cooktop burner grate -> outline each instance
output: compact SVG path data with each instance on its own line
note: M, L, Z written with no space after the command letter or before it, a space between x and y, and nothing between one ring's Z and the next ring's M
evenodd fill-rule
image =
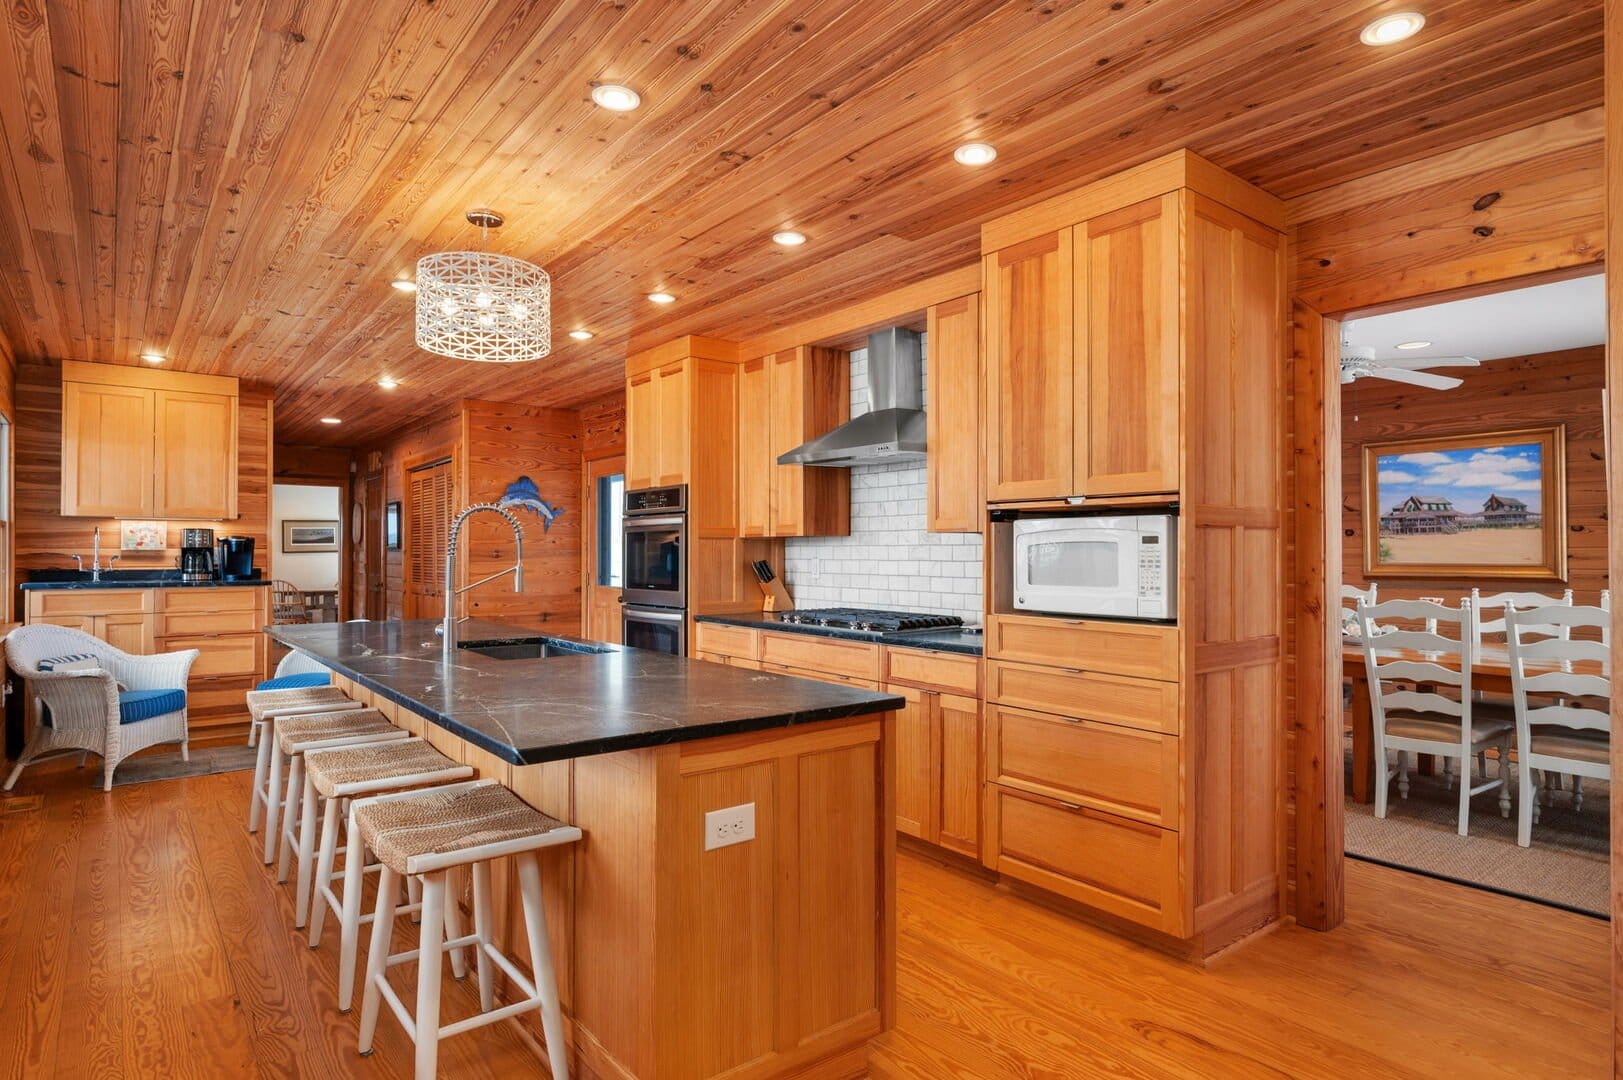
M956 616L850 608L800 609L781 615L781 621L792 624L821 626L838 629L856 630L877 634L894 634L959 628L963 625L963 620Z

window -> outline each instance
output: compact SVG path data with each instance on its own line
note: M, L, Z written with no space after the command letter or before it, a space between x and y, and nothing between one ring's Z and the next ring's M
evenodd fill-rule
M596 534L597 540L596 585L608 587L622 587L622 526L625 482L623 474L614 474L597 478L596 503Z

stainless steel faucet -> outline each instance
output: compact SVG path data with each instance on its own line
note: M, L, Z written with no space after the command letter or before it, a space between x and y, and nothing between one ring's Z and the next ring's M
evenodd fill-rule
M99 583L101 579L101 573L103 569L112 570L114 562L121 557L115 554L110 556L105 569L101 564L99 555L100 545L100 530L98 525L93 531L93 543L92 582ZM78 569L82 572L83 568L82 555L73 555Z
M442 624L438 631L443 637L442 647L445 659L449 661L454 655L457 645L455 609L455 598L460 594L509 574L513 575L515 592L523 592L522 533L520 524L514 516L498 504L474 504L461 511L451 524L447 547L444 588L445 606ZM514 566L465 585L459 589L455 588L456 547L460 531L465 521L474 514L483 511L493 512L502 517L513 530L515 538L515 561Z

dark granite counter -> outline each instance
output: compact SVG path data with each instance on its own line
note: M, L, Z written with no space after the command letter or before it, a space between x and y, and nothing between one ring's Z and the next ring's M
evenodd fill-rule
M979 656L983 654L983 634L978 631L958 630L929 631L885 637L862 631L782 622L780 612L751 612L733 614L711 614L695 616L695 621L801 634L820 637L860 641L889 646L923 649Z
M447 666L433 620L267 626L269 637L303 653L373 691L510 762L530 764L894 710L905 704L900 697L802 679L751 671L478 620L461 624L459 657ZM498 654L535 653L538 642L552 655L504 660L474 650L473 646Z
M103 570L101 581L91 581L89 571L63 570L39 570L30 572L30 580L19 585L19 589L26 591L63 590L174 588L268 587L272 581L267 578L233 581L212 580L199 582L182 581L179 569L160 569L156 570Z

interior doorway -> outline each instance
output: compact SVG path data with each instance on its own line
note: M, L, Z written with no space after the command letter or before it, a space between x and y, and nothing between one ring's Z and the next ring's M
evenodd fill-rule
M347 569L344 551L351 524L343 485L295 479L279 480L272 486L271 527L266 561L280 597L285 597L290 616L294 607L301 608L304 622L335 622L347 617L346 589Z
M622 625L619 612L622 581L622 519L624 503L625 461L623 455L586 460L583 467L583 490L585 494L585 524L582 545L582 586L583 636L589 639L617 643L622 643Z
M1327 508L1326 534L1339 561L1338 654L1325 657L1338 680L1346 855L1603 917L1608 913L1609 781L1522 764L1539 731L1517 723L1505 608L1609 611L1605 402L1605 281L1599 273L1556 281L1503 283L1496 291L1428 299L1339 319L1339 458L1340 500ZM1418 659L1453 668L1468 650L1472 669L1471 721L1486 750L1461 760L1381 743L1381 734L1404 728L1417 695L1459 699L1446 680L1428 684L1418 669L1389 680L1379 674L1387 660ZM1528 638L1600 641L1599 624ZM1406 649L1376 647L1412 632L1444 639ZM1580 733L1603 744L1590 757L1605 754L1603 730ZM1562 661L1568 670L1587 670L1582 659ZM1527 708L1540 706L1538 695L1523 694ZM1413 600L1434 607L1400 610Z
M406 465L404 546L403 619L437 618L443 614L443 580L451 520L455 512L455 465L451 455L429 457Z

